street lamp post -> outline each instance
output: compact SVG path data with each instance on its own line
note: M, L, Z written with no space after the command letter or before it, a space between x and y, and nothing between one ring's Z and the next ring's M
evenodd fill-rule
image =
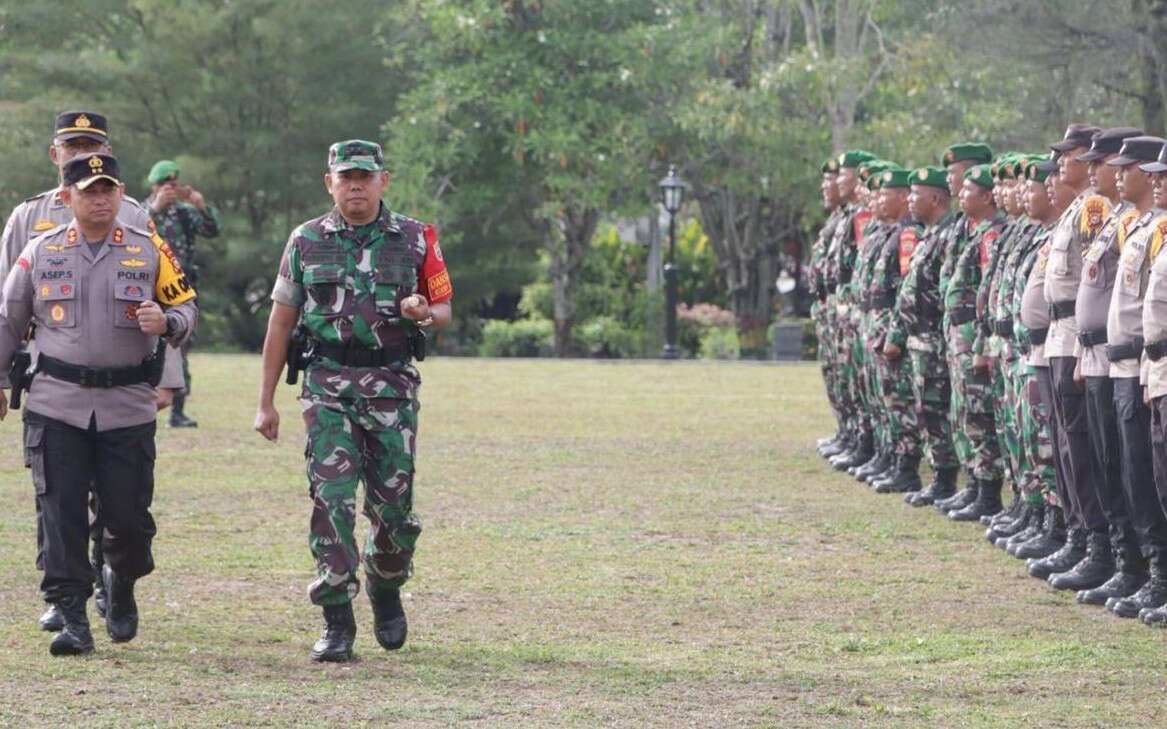
M679 355L679 349L677 345L677 311L678 295L677 266L675 262L675 216L680 208L684 192L685 183L676 175L675 166L670 165L668 175L660 181L661 202L669 215L669 249L668 260L664 267L666 291L666 341L661 356L666 359L676 359Z

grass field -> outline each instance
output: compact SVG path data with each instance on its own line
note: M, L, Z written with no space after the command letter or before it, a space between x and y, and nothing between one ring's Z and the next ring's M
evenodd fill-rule
M271 446L250 430L259 359L247 355L195 356L196 391L187 408L201 422L197 431L158 430L156 572L138 584L141 632L130 644L113 645L95 621L97 651L86 658L52 658L34 621L43 608L36 590L32 488L20 458L19 423L10 418L0 429L0 726L195 727L473 726L478 727L1152 727L1164 722L1167 634L1081 605L1024 574L1020 564L984 541L981 528L949 524L932 509L912 510L896 496L881 497L828 467L814 453L813 440L830 429L816 367L438 359L425 363L415 507L424 525L407 602L411 637L402 652L385 653L374 642L365 595L357 600L359 662L325 667L307 659L321 619L304 594L313 571L305 533L309 508L302 471L303 431L292 388L280 386L283 439Z

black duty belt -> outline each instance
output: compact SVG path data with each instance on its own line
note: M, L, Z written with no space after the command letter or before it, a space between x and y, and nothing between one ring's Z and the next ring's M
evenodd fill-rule
M152 365L147 361L134 366L115 368L94 368L70 364L42 353L38 357L37 371L61 380L85 387L108 388L147 383L151 380Z
M1013 322L1012 318L1001 318L1003 319L998 319L993 322L993 332L997 335L1003 337L1010 337L1013 333Z
M1151 361L1157 361L1167 355L1167 339L1162 339L1157 341L1144 344L1144 350Z
M952 312L950 316L950 322L954 325L959 326L976 319L976 312L975 308L969 307L967 308L959 309Z
M1107 343L1107 330L1104 328L1090 330L1082 330L1077 333L1078 340L1083 347L1092 347L1101 344Z
M412 340L407 340L401 344L384 348L372 349L354 345L344 345L314 341L311 352L313 357L323 356L344 366L355 367L382 367L397 362L408 361L418 354ZM418 358L424 359L424 349Z
M1143 349L1143 341L1141 337L1137 337L1131 342L1114 345L1107 345L1106 350L1107 359L1112 362L1139 358Z
M1054 302L1049 304L1048 311L1050 319L1055 321L1057 320L1074 316L1076 309L1076 300L1066 300L1064 301Z
M1033 346L1039 346L1044 344L1047 338L1049 327L1047 327L1029 329L1027 333L1029 343Z
M892 297L889 293L884 292L879 294L873 295L868 298L867 305L867 310L882 309L889 309L894 305L894 301Z

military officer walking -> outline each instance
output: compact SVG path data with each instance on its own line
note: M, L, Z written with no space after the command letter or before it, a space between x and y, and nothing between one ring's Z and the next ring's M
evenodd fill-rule
M318 661L352 661L356 627L351 602L359 591L357 546L354 537L357 479L365 483L364 512L371 522L364 549L365 583L374 611L374 636L387 651L402 647L408 630L399 589L412 573L412 557L421 526L411 507L420 376L412 361L424 355L424 330L450 323L452 289L434 228L392 212L380 201L389 181L379 144L354 139L331 145L324 182L336 205L329 213L300 225L288 240L272 295L273 305L263 349L262 378L255 429L273 442L278 436L279 417L272 398L297 320L313 344L300 400L307 432L307 472L312 506L310 546L317 565L317 579L307 588L310 600L323 608L325 627L311 654Z

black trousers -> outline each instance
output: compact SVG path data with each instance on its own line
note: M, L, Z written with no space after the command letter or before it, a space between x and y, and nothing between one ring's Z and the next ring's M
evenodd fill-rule
M1126 380L1115 380L1115 400L1123 439L1124 471L1124 487L1132 490L1137 506L1132 509L1132 519L1145 555L1163 568L1167 568L1167 446L1167 397L1156 397L1149 409L1143 404L1141 388L1137 378L1129 378L1130 382L1125 386ZM1139 447L1147 443L1150 454L1140 453ZM1147 473L1148 460L1151 466L1151 473Z
M1130 551L1140 564L1138 544L1130 516L1131 503L1124 488L1122 448L1116 416L1114 380L1107 376L1090 376L1086 378L1085 398L1088 430L1091 444L1091 479L1101 508L1108 523L1112 546L1116 552L1124 553Z
M1077 521L1072 521L1074 516L1071 512L1066 480L1061 459L1058 452L1058 443L1059 429L1054 414L1054 391L1049 367L1040 367L1034 367L1034 376L1037 381L1043 408L1047 415L1047 423L1048 437L1053 449L1053 461L1055 476L1055 490L1059 500L1063 506L1068 525L1076 525Z
M153 495L154 440L155 422L99 432L92 422L86 430L25 410L25 464L31 469L39 508L43 521L43 574L41 588L46 600L51 602L70 595L91 595L95 576L87 551L90 533L88 496L93 488L102 518L101 546L106 563L120 576L134 580L153 571L151 543L157 529L149 510Z
M1071 515L1076 522L1090 531L1107 532L1108 526L1092 481L1091 464L1091 446L1087 424L1085 393L1073 379L1076 357L1049 357L1050 373L1054 394L1054 407L1053 414L1058 426L1055 447L1062 464Z

